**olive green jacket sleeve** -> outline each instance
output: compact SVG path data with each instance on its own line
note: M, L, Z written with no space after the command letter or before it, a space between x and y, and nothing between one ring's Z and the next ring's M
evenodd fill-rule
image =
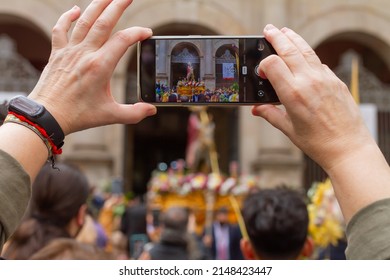
M347 259L360 259L367 260L390 259L390 199L383 199L368 206L359 211L351 220L348 225L346 230L348 245L346 252Z
M0 151L0 253L5 242L15 230L21 221L27 207L31 193L30 182L30 178L23 168L13 157L1 150Z

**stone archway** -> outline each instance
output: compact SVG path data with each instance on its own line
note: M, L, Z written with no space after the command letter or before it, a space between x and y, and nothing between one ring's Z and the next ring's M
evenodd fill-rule
M1 33L0 38L0 74L1 72L0 81L0 90L3 92L8 92L11 94L15 92L18 93L22 93L27 95L33 88L38 80L39 76L39 71L33 67L31 63L25 58L21 55L17 53L16 46L16 42L7 35Z
M13 97L21 94L26 95L30 93L39 79L40 73L47 62L50 52L50 43L44 35L42 31L29 21L18 17L6 14L0 14L0 102L4 108L8 101ZM2 110L1 114L1 118L5 117L6 110Z

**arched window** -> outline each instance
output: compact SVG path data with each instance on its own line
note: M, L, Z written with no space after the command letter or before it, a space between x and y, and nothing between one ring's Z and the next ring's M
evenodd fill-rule
M189 43L180 43L173 48L171 58L171 83L170 87L173 88L177 87L179 81L200 81L200 61L199 54L195 46Z
M238 76L236 51L233 46L229 44L225 44L219 48L216 53L215 67L216 71L215 70L216 76L216 89L229 88L236 84L238 85L239 78Z

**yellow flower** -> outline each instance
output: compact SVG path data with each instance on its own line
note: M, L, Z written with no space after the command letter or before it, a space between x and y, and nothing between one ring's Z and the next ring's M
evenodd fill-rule
M330 181L328 178L325 182L319 183L314 186L314 192L311 197L311 202L308 206L309 220L309 234L317 246L326 247L330 245L337 245L339 239L343 238L344 234L344 228L340 220L338 213L333 209L337 209L333 204L338 202L334 198L334 192Z

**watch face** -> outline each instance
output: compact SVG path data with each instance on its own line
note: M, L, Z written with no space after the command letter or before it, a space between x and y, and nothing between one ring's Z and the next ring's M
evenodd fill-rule
M19 113L33 117L39 117L44 111L44 107L41 105L35 102L34 101L23 96L19 96L14 98L10 101L9 107L11 111L16 111L14 112Z

